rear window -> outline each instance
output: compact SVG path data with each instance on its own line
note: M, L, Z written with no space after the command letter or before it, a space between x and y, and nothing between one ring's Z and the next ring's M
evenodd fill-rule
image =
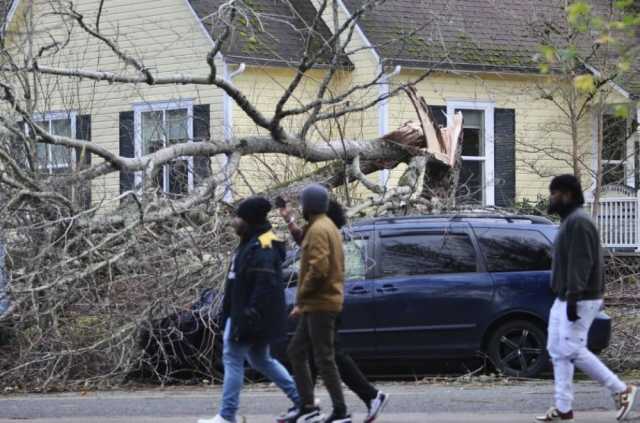
M382 255L382 273L383 277L457 273L467 273L476 271L476 254L472 243L467 235L449 234L413 234L409 235L402 235L386 236L381 239Z
M551 269L551 245L548 239L540 232L533 230L511 229L496 229L476 228L475 230L482 250L486 260L489 273L490 272L542 271Z

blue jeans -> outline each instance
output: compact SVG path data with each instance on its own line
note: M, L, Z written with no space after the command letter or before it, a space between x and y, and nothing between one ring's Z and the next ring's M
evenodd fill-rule
M295 406L299 406L300 399L293 379L285 367L271 356L269 344L248 344L235 342L230 339L231 320L227 320L223 339L223 355L224 375L222 405L219 415L229 421L234 422L239 405L239 398L244 380L244 363L246 358L252 368L260 372L283 391Z

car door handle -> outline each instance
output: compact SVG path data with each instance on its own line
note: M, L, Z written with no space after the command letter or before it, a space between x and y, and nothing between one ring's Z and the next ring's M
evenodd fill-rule
M388 292L394 292L398 291L398 288L391 284L384 284L380 289L379 287L377 291L381 293Z
M350 293L348 294L357 295L361 295L368 294L369 291L364 288L365 287L360 286L356 286L348 291Z

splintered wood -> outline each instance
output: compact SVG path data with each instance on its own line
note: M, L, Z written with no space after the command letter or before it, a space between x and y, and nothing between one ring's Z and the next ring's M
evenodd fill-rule
M454 165L457 151L461 142L463 123L463 117L461 112L457 112L448 122L448 126L443 128L436 124L432 113L423 97L419 97L414 87L406 87L405 91L415 109L417 116L417 121L407 121L399 128L382 137L386 140L414 148L422 149L435 159L450 167Z

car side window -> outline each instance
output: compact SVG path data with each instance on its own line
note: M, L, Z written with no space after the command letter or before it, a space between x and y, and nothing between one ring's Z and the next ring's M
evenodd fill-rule
M367 239L353 239L349 241L346 241L344 245L345 261L345 281L356 280L362 280L366 278L367 268L367 253L366 249L367 243Z
M482 250L486 260L489 272L495 272L542 271L551 269L552 248L548 239L540 231L532 230L487 228L475 229Z
M367 268L367 238L355 238L344 242L345 270L345 281L356 280L362 280L366 278ZM300 259L299 257L289 265L284 271L285 276L287 279L287 287L294 287L297 283L297 279L300 269Z
M477 264L476 251L468 235L461 234L412 234L404 235L385 236L381 238L382 256L381 260L382 264L381 268L383 277L439 274L462 273L471 273L477 271Z

